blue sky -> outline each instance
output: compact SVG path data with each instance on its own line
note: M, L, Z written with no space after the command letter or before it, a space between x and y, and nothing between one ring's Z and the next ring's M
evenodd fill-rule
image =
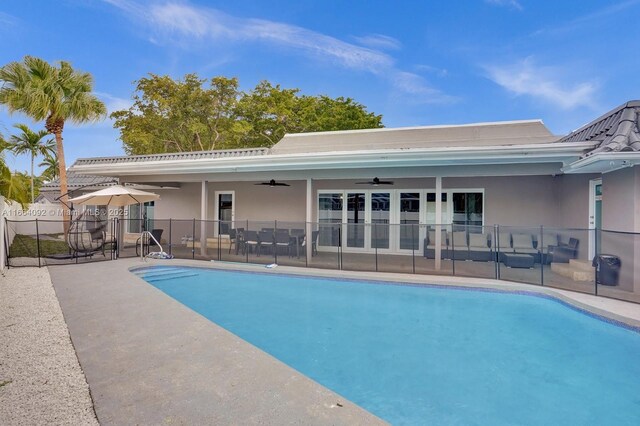
M178 77L193 71L206 78L217 75L238 76L243 89L248 89L264 78L287 87L299 87L303 93L352 97L383 117L387 127L541 118L554 133L564 134L627 100L640 98L639 54L640 31L636 22L640 14L640 0L596 1L473 0L449 1L272 0L268 2L247 1L163 0L37 0L0 3L0 65L20 59L26 54L38 56L50 61L65 60L95 76L95 90L111 111L129 106L134 81L150 72ZM80 157L123 154L117 131L108 120L100 124L78 127L69 125L65 131L65 148L68 165ZM0 133L11 134L13 123L30 121L18 115L8 116L3 108L0 112ZM27 170L28 159L7 157L7 163L14 169Z

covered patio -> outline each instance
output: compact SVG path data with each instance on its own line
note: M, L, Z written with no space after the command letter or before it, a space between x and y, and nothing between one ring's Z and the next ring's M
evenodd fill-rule
M179 257L358 270L467 275L514 280L595 292L595 269L591 261L612 236L600 230L612 226L602 214L608 179L613 182L630 169L603 174L590 170L586 172L569 168L601 143L597 140L564 140L551 134L539 120L462 125L332 132L287 135L271 149L266 148L81 159L71 168L79 173L115 176L122 182L153 187L161 200L131 209L122 222L120 255L126 254L134 234L142 229L157 230L165 250ZM609 246L623 259L620 283L614 290L633 294L640 292L632 252L622 250L620 240ZM610 204L622 203L625 196L611 189ZM621 238L634 247L636 236L632 235Z

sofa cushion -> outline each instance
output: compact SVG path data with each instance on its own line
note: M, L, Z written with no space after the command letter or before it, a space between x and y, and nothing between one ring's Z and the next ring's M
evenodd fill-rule
M524 249L533 249L534 247L533 242L533 238L531 234L512 234L513 250Z

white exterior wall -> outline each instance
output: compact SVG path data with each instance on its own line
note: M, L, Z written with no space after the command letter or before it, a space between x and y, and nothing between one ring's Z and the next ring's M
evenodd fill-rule
M602 206L602 227L606 230L640 233L640 167L632 167L605 174L602 178L603 185ZM619 256L621 260L620 286L625 289L640 292L640 235L603 233L601 245L601 251Z

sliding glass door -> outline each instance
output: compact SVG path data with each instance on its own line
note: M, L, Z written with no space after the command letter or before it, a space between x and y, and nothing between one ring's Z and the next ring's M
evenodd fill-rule
M318 245L327 247L336 247L340 245L340 229L342 221L343 211L343 195L340 191L335 193L323 193L319 194L318 203L318 220L319 224Z
M365 193L357 192L349 192L347 195L347 247L356 248L365 248Z
M419 250L418 225L420 222L420 192L401 192L399 204L399 249L404 250Z
M397 189L381 190L377 188L368 190L336 190L318 191L318 221L320 225L318 245L322 247L341 247L345 250L364 251L385 250L389 252L420 250L426 234L425 227L419 224L431 225L436 224L436 192L431 189ZM439 224L445 225L454 223L454 227L482 226L484 218L484 191L480 190L445 189L441 194L442 214Z
M378 249L389 249L390 240L389 225L391 222L391 193L387 192L375 192L371 194L371 225L370 229L371 239L371 248Z

